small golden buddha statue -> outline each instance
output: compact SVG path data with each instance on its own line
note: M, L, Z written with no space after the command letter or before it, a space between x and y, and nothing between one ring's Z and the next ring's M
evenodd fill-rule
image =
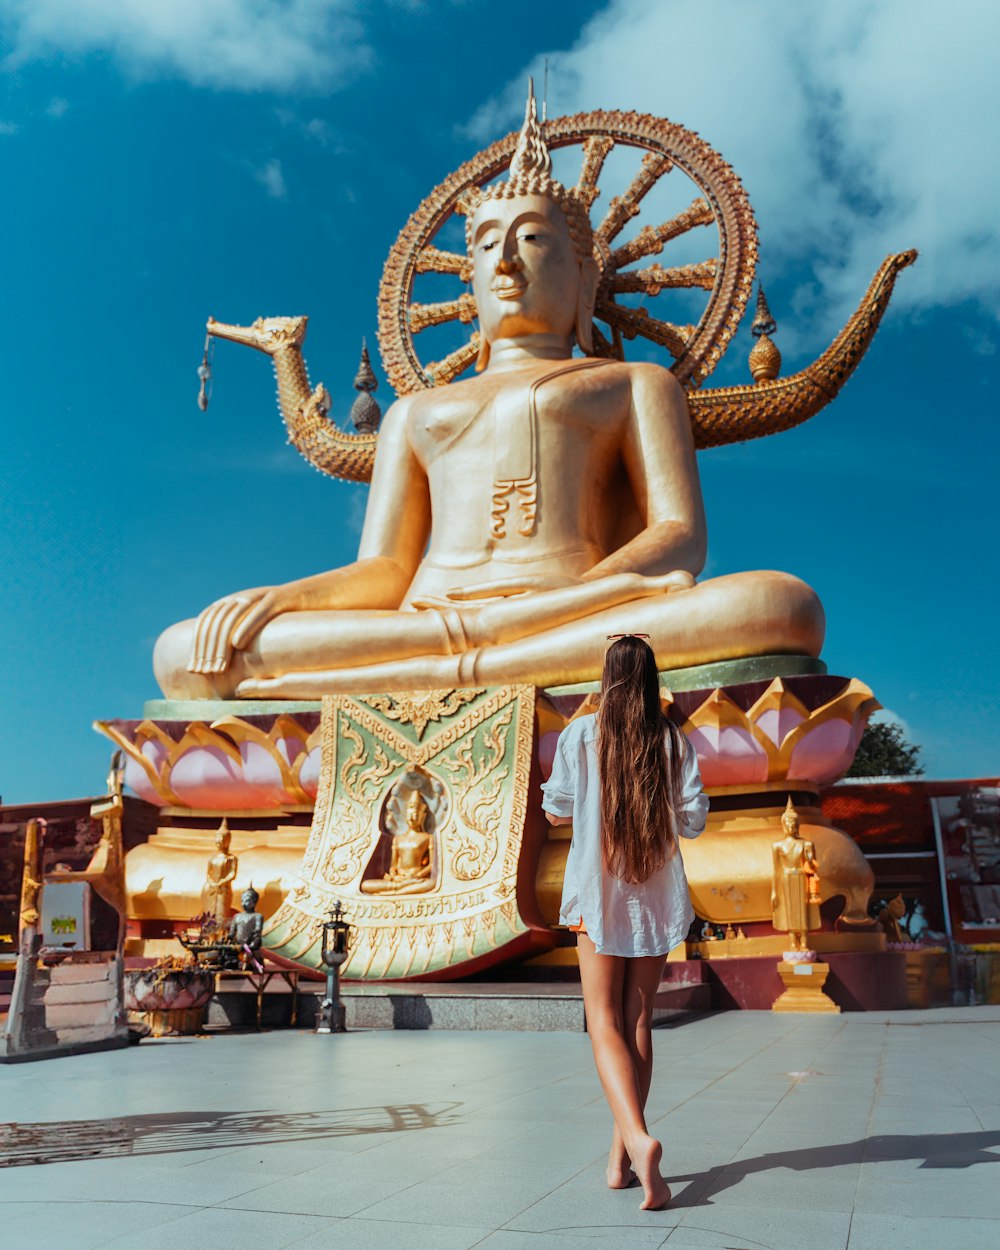
M360 889L366 893L409 894L424 893L434 888L434 838L425 826L430 812L427 803L419 791L414 789L408 798L405 809L406 829L392 836L390 866L382 878L361 881Z
M216 928L226 928L229 922L231 907L231 886L236 877L238 862L237 857L230 853L231 836L227 822L224 818L216 834L216 852L209 861L206 872L206 879L203 888L203 898L206 905L205 910L214 917Z
M773 844L772 922L775 929L788 932L791 940L790 950L803 951L807 949L807 933L819 929L821 923L819 909L819 877L814 843L801 838L799 830L799 817L790 796L780 822L785 837Z
M379 439L358 558L352 564L296 581L229 593L159 637L153 661L158 680L168 699L315 698L323 694L531 683L543 687L599 677L607 634L625 630L649 633L660 669L777 653L819 656L825 619L816 593L794 576L772 571L732 574L694 584L705 562L707 537L689 408L681 383L663 366L595 357L591 319L607 259L596 245L585 196L555 180L532 96L506 181L482 187L468 198L467 239L472 286L481 337L477 376L401 396L386 413ZM212 323L212 333L272 353L280 336L266 322L246 328Z

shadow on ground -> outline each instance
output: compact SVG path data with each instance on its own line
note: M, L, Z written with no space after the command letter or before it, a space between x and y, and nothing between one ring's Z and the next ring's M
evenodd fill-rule
M932 1135L877 1135L847 1143L797 1150L774 1152L735 1162L712 1172L667 1176L670 1183L688 1182L688 1187L671 1205L676 1208L710 1205L713 1197L738 1184L749 1175L781 1168L802 1172L843 1165L921 1159L920 1168L961 1169L984 1163L1000 1164L1000 1155L990 1153L991 1148L1000 1146L1000 1130Z
M176 1112L79 1121L0 1124L0 1167L76 1161L87 1159L149 1155L195 1150L300 1142L326 1137L400 1132L445 1127L457 1121L455 1110L463 1104L456 1102L431 1106L416 1104L283 1114L267 1112Z

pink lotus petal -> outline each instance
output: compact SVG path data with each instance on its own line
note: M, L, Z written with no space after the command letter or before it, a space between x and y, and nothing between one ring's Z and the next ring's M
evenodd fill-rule
M175 762L169 778L172 790L185 805L213 810L230 810L238 808L264 807L270 803L270 793L247 783L241 764L236 763L219 748L211 746L197 746L188 750Z
M167 801L152 785L146 772L138 762L127 756L125 761L124 782L138 797L158 806L164 806Z
M839 718L826 721L809 730L795 746L790 757L787 775L790 780L808 780L821 785L829 784L844 774L850 766L860 735L856 731L854 723Z
M316 745L308 754L301 766L298 777L300 786L311 798L315 799L318 789L321 761L321 748Z
M243 761L243 772L244 784L254 789L257 794L265 797L262 806L278 806L293 801L285 787L281 771L273 756L263 746L251 741L243 741L238 745Z
M697 751L703 783L707 786L741 785L768 780L768 757L762 746L755 740L749 730L737 727L717 728L713 726L695 728L688 737Z
M805 718L797 709L789 708L774 708L764 711L756 720L756 725L778 748L791 731L799 725Z

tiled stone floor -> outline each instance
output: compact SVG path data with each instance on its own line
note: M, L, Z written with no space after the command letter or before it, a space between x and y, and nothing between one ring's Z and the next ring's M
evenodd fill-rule
M665 1212L642 1213L637 1190L609 1192L602 1175L609 1126L585 1035L552 1033L360 1032L332 1038L288 1031L155 1043L117 1052L0 1068L0 1201L0 1245L65 1250L104 1246L142 1250L325 1248L359 1250L560 1250L667 1246L671 1250L997 1250L1000 1229L1000 1008L813 1017L736 1012L704 1017L658 1033L649 1117L665 1144L665 1168L675 1188L675 1204Z

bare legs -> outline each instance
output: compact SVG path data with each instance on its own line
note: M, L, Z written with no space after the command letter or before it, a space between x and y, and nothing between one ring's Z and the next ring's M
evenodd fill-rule
M651 1082L652 1068L652 1016L656 992L662 977L663 957L656 957L650 960L634 959L625 960L624 1005L624 1034L635 1066L641 1106L645 1107ZM626 1188L635 1178L619 1127L615 1121L607 1174L609 1187Z
M664 956L628 959L597 954L591 939L581 932L577 943L588 1029L599 1077L616 1123L607 1179L616 1188L627 1182L629 1160L644 1190L643 1209L658 1209L670 1202L670 1189L658 1171L662 1147L648 1132L644 1116L644 1105L648 1093L652 1067L651 1028L652 1005L661 978Z

